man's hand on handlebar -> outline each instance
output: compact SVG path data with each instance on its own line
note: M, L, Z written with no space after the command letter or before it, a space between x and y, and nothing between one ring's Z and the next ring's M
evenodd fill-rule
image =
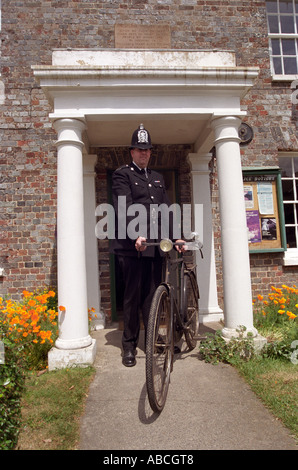
M179 239L180 240L176 240L175 243L175 247L178 252L181 253L185 252L187 250L187 246L184 241ZM176 245L177 244L179 243L179 245Z
M146 238L139 236L136 241L135 244L135 246L136 250L141 252L145 250L146 250L147 246L146 246L141 243L146 242Z

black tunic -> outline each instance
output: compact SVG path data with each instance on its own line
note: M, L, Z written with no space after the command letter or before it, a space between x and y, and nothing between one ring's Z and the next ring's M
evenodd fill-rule
M163 203L168 207L171 205L166 193L165 183L162 175L157 172L150 169L147 170L147 175L132 163L129 165L125 165L116 170L113 174L112 180L113 198L113 203L116 216L115 237L111 245L111 251L116 254L127 256L138 256L135 246L136 237L132 239L127 232L128 225L134 220L136 221L137 213L133 212L136 207L131 205L141 204L146 212L146 223L136 227L138 235L145 237L148 242L153 241L160 241L161 237L161 222L163 219L163 224L167 224L167 219L161 217L161 212L156 209ZM168 234L168 238L172 238L173 234L173 215L171 211L169 213L169 227L164 226ZM146 256L153 257L156 251L153 245L142 252L142 256ZM125 204L119 204L119 196L126 196L122 200ZM134 215L126 215L130 207Z

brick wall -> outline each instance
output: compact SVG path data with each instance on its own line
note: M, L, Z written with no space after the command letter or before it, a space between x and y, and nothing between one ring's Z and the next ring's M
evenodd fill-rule
M248 112L246 119L254 129L255 137L249 146L242 148L242 161L244 166L277 165L277 151L282 150L297 150L297 107L292 107L290 83L271 83L265 8L265 1L165 0L118 0L106 1L26 0L14 2L3 0L2 5L1 57L1 78L5 87L5 100L0 109L1 141L1 186L4 203L1 210L2 241L0 262L5 271L5 277L0 279L2 293L15 296L24 288L32 289L56 283L56 150L54 143L56 136L47 117L51 110L45 97L35 81L30 67L34 64L51 64L51 53L54 48L114 48L114 23L154 24L161 23L170 25L172 49L226 49L236 51L237 66L255 65L260 67L260 77L257 84L242 102L242 109ZM295 282L296 269L281 267L281 255L251 255L251 262L254 293L266 289L271 282ZM212 164L211 180L216 254L220 298L222 298L220 231L215 158ZM98 166L98 182L105 183L104 169ZM119 160L116 152L111 158L110 168L116 167ZM186 187L187 172L181 173L181 188ZM103 296L108 297L108 283Z

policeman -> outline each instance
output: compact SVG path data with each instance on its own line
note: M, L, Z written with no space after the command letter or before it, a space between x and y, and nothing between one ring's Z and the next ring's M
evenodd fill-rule
M112 178L113 203L116 215L116 236L112 243L112 252L117 255L124 282L123 313L124 327L122 342L123 353L122 362L125 366L130 367L136 364L136 349L138 342L140 328L139 315L139 308L141 308L146 337L146 332L151 302L155 290L161 281L162 261L162 253L158 247L141 245L146 241L159 241L161 236L160 213L155 209L162 204L170 205L165 189L165 185L162 175L148 168L152 148L150 133L141 124L133 133L129 150L132 160L130 164L122 166L115 171ZM169 238L173 238L173 222L171 218L169 228ZM137 207L139 211L138 223L134 223L137 214L132 209ZM184 251L184 247L178 247L178 251ZM129 227L134 227L135 231L129 230ZM135 226L138 225L138 232Z

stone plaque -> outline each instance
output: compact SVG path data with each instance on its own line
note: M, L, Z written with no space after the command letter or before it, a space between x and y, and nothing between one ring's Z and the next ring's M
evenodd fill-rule
M170 29L169 25L146 25L124 24L115 24L115 48L144 49L167 49L171 48L171 42Z

